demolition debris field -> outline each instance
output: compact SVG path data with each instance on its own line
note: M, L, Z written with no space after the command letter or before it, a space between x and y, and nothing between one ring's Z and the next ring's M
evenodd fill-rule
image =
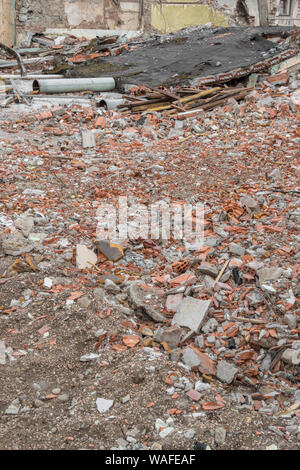
M214 83L215 91L202 83L175 83L168 88L158 86L155 69L147 82L143 73L124 93L87 91L49 95L32 92L32 79L3 79L0 118L0 449L121 449L134 450L225 449L230 450L299 449L300 437L299 366L300 362L299 259L299 172L299 59L297 46L285 32L279 34L270 54L269 40L258 35L254 42L253 63L292 49L292 56L234 81ZM185 239L144 237L121 240L114 246L96 240L97 210L105 202L117 207L120 196L126 196L129 208L134 213L137 202L149 208L157 200L176 205L203 203L205 208L204 244L196 249ZM88 43L66 36L59 46L52 39L38 37L47 58L50 50L69 51L72 74L85 66ZM118 55L111 53L121 47L119 43L86 62L101 60L127 62L130 54L137 58L138 49L127 52L124 41ZM28 74L58 73L50 61L28 62L28 56L22 56ZM173 73L192 73L192 69L178 71L174 48L174 69L162 70L162 82L168 81ZM153 53L175 43L163 36L153 44ZM98 106L100 100L122 100L111 110ZM18 64L2 67L3 76L18 73ZM228 72L220 55L209 59L220 63L220 73ZM241 46L242 60L252 62L251 50L246 57ZM147 38L144 49L150 51L149 42L158 38ZM207 41L221 33L212 31ZM202 77L215 73L208 68ZM245 37L251 37L250 29L245 29ZM13 58L3 57L7 64Z

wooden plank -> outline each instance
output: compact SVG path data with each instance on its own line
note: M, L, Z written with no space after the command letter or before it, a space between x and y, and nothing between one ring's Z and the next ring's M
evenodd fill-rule
M211 89L203 91L195 95L194 93L194 95L182 98L181 98L173 103L175 104L186 103L190 101L194 100L198 98L201 98L208 95L216 92L223 89L222 88L218 87L216 87Z

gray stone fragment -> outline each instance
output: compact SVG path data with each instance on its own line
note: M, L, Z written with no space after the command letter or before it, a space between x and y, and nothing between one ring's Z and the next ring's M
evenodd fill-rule
M201 361L200 357L199 356L193 349L188 347L184 351L182 357L183 362L190 367L196 367L200 365Z
M241 203L250 211L254 211L253 212L259 209L259 205L257 201L254 199L247 195L243 195L240 199Z
M276 289L272 286L266 284L262 284L261 287L261 288L263 291L268 293L269 294L276 294Z
M95 147L95 136L92 130L91 130L86 129L81 131L82 135L82 144L83 148L91 148Z
M18 217L15 222L15 227L20 230L25 237L28 237L29 233L31 232L34 225L34 219L35 218L23 215L19 217Z
M271 354L267 354L263 360L261 366L262 370L265 371L269 370L272 361L272 357Z
M268 446L264 449L268 451L273 450L278 450L278 447L274 444L272 444Z
M136 284L132 284L129 288L129 292L128 290L130 300L133 305L136 309L146 313L149 316L155 321L161 322L165 320L165 317L159 312L154 309L150 304L146 303L145 295L146 295L145 291L140 287Z
M130 395L129 394L125 396L121 399L121 402L124 404L130 401Z
M111 408L113 406L114 400L112 400L101 398L97 398L96 401L97 410L101 413L105 412Z
M197 381L195 384L195 390L201 393L201 392L205 392L209 390L210 390L211 387L210 384L201 382L202 381Z
M21 404L19 399L18 398L14 400L13 400L6 410L5 410L4 414L9 415L14 415L18 414L21 407Z
M128 446L128 442L123 438L119 438L118 440L117 438L117 444L119 447L120 448L126 448ZM118 449L121 450L123 449Z
M292 314L288 314L288 313L284 315L284 322L288 325L290 329L296 329L297 325L297 316Z
M295 366L300 364L300 348L299 350L293 349L286 349L282 355L282 360L290 364Z
M214 280L211 276L205 275L204 278L204 282L205 286L208 291L212 290L213 284L214 284Z
M198 270L200 273L214 277L216 277L218 274L218 270L215 266L208 263L201 263L198 268Z
M245 253L245 249L241 245L234 243L230 243L229 248L230 253L231 253L238 256L243 256Z
M252 269L257 272L259 269L263 268L263 263L258 261L252 261L248 263L245 266L251 269Z
M181 356L181 349L179 348L177 348L173 350L172 349L170 357L171 361L176 362L178 362Z
M296 390L298 391L295 391L294 397L295 401L296 402L300 401L300 390Z
M229 235L229 233L223 229L223 228L219 226L220 227L214 227L214 232L218 235L223 238L227 238Z
M232 274L232 271L230 269L226 269L224 273L220 279L221 282L226 283L230 278Z
M191 429L187 430L184 434L184 436L185 438L191 440L189 439L193 439L196 433L194 429Z
M210 300L205 301L191 297L185 297L180 304L177 311L172 320L172 324L178 324L179 326L188 327L189 329L198 333L206 317L212 301Z
M92 303L91 298L90 300L87 296L83 296L81 297L77 300L77 304L82 308L88 308L91 304Z
M260 292L254 290L247 294L246 298L249 303L250 306L254 306L259 304L263 302L264 300L264 298Z
M266 268L268 267L264 267L262 268L257 270L257 274L259 277L259 279L260 283L264 283L268 281L276 280L280 277L282 273L282 269L277 267L272 267Z
M44 404L45 403L41 400L37 399L35 399L33 403L33 404L35 408L39 408L43 406Z
M220 445L224 444L226 437L226 429L222 427L217 427L215 430L214 436L215 442L219 445Z
M218 363L216 375L219 380L228 384L232 383L236 374L238 373L238 369L229 363L223 360Z
M98 301L102 301L103 300L104 292L103 288L98 287L93 290L93 294L94 298Z
M6 354L5 351L6 349L5 342L1 340L0 343L0 365L4 365L6 361L6 356L5 358Z
M32 244L25 239L21 234L16 234L17 230L14 234L8 237L3 241L2 246L3 251L6 255L19 256L21 253L26 252L30 252L33 248Z
M272 181L277 181L275 180L281 179L282 175L279 169L277 168L276 168L271 172L270 172L269 176Z
M58 401L63 403L64 402L70 401L69 400L69 395L65 393L64 394L60 394L57 398Z
M201 330L206 334L208 334L214 331L218 325L218 323L216 319L212 318L205 323Z
M83 354L80 358L80 361L83 362L87 362L93 360L94 360L100 357L101 356L95 353L89 353L84 355Z
M104 287L105 285L105 290L110 293L116 294L120 293L120 287L115 284L112 280L108 279L106 279L105 282Z
M169 345L170 349L174 349L177 348L177 347L180 342L184 332L184 330L176 325L173 325L173 326L166 328L159 327L157 331L155 332L154 336L154 340L161 343L165 342Z
M296 425L287 425L286 427L286 431L289 433L294 435L298 433L298 426Z
M269 107L273 106L274 102L274 100L271 96L267 96L262 98L257 102L257 106L261 107L262 106Z
M221 238L217 237L216 237L210 236L212 237L206 237L204 241L204 243L206 246L215 247L221 242Z
M268 426L268 429L272 432L273 432L282 437L284 437L284 433L281 431L276 427L271 425L272 426Z
M207 336L206 340L207 342L207 343L211 344L215 343L215 336L211 335L212 336Z
M202 335L197 336L195 338L195 342L196 346L197 346L201 349L203 347L204 343L204 339Z
M175 428L173 427L165 427L161 432L160 430L159 436L162 438L164 438L171 434L175 431Z

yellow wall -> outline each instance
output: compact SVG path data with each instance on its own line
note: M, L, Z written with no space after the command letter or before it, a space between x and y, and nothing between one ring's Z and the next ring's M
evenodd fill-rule
M217 26L228 26L228 22L225 16L211 8L205 5L185 5L163 4L161 5L152 5L151 16L151 23L152 27L163 33L167 33L178 30L185 27L196 25L202 25L210 22ZM172 0L174 4L174 0Z

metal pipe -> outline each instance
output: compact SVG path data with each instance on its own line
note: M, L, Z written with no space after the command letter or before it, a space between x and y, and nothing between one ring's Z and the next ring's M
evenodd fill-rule
M33 85L33 91L37 91L40 93L50 94L53 93L62 93L82 91L112 91L115 87L115 80L111 77L103 77L99 78L80 78L41 80L34 80Z
M16 58L17 64L19 66L21 75L24 76L26 75L26 69L20 55L17 51L12 48L11 48L0 42L0 49L4 49L4 51Z
M106 109L107 110L114 110L118 108L118 106L125 103L125 100L121 98L117 99L113 98L107 98L100 100L96 105L96 106L101 108L102 107Z

